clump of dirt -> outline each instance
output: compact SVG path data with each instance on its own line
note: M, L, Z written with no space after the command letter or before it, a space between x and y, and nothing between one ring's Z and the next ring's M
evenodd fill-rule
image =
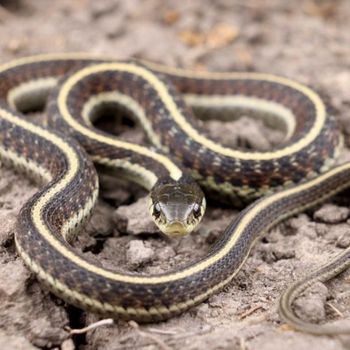
M350 46L348 27L350 4L347 0L332 1L302 0L297 5L280 0L262 2L258 0L240 1L235 0L176 2L168 0L139 1L87 0L71 1L20 0L15 1L0 1L1 62L28 55L45 52L82 51L100 53L118 58L136 57L199 70L251 70L284 75L313 86L324 95L333 107L345 134L346 143L350 132L348 107L350 103L348 61ZM22 176L2 167L0 171L0 217L3 224L0 228L0 347L8 349L62 348L107 349L163 348L180 349L307 349L347 349L349 337L318 337L295 332L282 323L277 312L277 301L281 293L292 281L325 262L350 244L350 229L348 201L344 194L315 209L289 219L272 230L258 242L241 271L225 289L205 302L180 316L159 324L139 326L134 323L119 322L90 331L86 335L70 337L65 326L82 327L99 320L96 316L69 307L40 287L18 258L14 248L13 236L15 219L21 206L38 188ZM109 268L146 273L160 273L186 264L205 255L226 226L237 214L237 210L210 206L202 224L194 234L181 240L164 240L148 219L143 190L103 173L101 177L101 191L99 203L87 228L78 238L74 246L93 262ZM295 310L301 318L315 322L349 317L349 299L347 291L349 272L345 272L327 285L319 284L306 291L295 303ZM211 135L224 143L241 147L264 150L276 146L284 136L279 131L266 129L260 122L247 118L225 123L224 129L214 120L203 125ZM145 137L135 128L126 128L126 139L143 143ZM350 160L350 153L346 150L341 157L342 162Z

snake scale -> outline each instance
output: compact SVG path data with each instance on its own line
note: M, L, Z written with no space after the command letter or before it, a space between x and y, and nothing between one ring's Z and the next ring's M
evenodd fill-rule
M243 265L254 243L262 234L287 217L319 203L350 185L350 164L333 166L343 141L329 108L315 91L290 79L262 73L226 73L192 72L145 62L102 59L83 54L52 54L19 59L0 66L0 159L4 164L24 172L44 185L21 209L16 226L15 241L18 253L35 276L54 293L71 304L103 315L146 322L163 320L179 314L203 301L229 283ZM186 234L197 225L204 213L205 200L199 185L207 193L222 197L233 204L244 205L251 202L228 226L206 256L174 271L150 276L112 271L93 264L75 251L70 244L90 215L98 196L98 178L92 162L124 172L151 192L150 210L158 226L171 236L176 233ZM222 119L235 118L243 112L258 116L271 125L279 125L286 133L282 144L267 152L231 149L207 137L191 111L203 118L218 116ZM292 304L299 293L316 281L327 281L349 266L350 249L346 249L336 259L290 287L282 296L280 303L280 315L295 328L317 334L345 333L350 329L329 324L315 325L302 321L293 313ZM141 124L152 144L151 148L123 141L95 128L93 123L105 106L118 105ZM47 100L48 127L29 121L22 113L42 108Z

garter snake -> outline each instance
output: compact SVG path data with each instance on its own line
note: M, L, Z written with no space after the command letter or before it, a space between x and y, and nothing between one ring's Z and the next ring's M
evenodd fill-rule
M26 203L20 212L16 227L15 242L19 254L32 272L54 293L68 302L84 309L117 318L129 318L141 321L158 321L177 315L206 299L231 281L245 261L254 242L271 227L287 217L314 205L349 186L350 163L332 167L341 145L341 139L332 113L315 91L289 79L263 73L196 73L146 62L102 60L82 54L61 54L23 58L0 66L0 158L3 162L44 182L43 188ZM91 160L95 163L124 170L136 181L152 191L166 178L174 186L185 179L186 187L191 181L184 166L207 192L220 195L237 204L243 204L265 195L245 208L227 228L205 257L186 266L167 273L149 276L112 271L93 264L80 255L68 244L89 216L97 197L98 179ZM285 129L286 137L284 143L268 152L234 150L208 138L197 122L187 104L203 118L219 113L222 118L231 118L243 111L259 115L271 124L278 124ZM139 120L157 151L140 145L122 141L94 128L92 120L99 109L110 104L120 105ZM311 276L292 286L281 298L280 311L283 318L299 329L314 333L329 334L348 331L327 325L312 325L297 318L292 311L292 302L311 282L330 279L348 266L350 248L334 261L322 267ZM36 109L44 104L50 93L47 111L49 128L27 121L20 112ZM201 197L190 209L200 216ZM154 202L151 209L159 214L159 207Z

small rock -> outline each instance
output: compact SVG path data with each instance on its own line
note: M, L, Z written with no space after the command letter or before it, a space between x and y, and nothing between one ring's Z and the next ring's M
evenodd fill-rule
M121 232L136 235L143 233L155 233L159 232L152 220L148 210L148 196L141 198L136 202L130 205L126 206L120 206L115 212L113 216L113 220L118 227ZM121 231L124 229L119 225L126 222L125 232Z
M8 243L13 241L15 224L16 223L17 215L13 212L6 212L6 211L0 213L0 221L2 224L0 230L0 246L6 246L7 244Z
M113 217L113 212L114 208L103 201L99 200L93 213L91 219L86 226L86 232L91 236L95 236L97 235L102 236L106 236L111 234L113 230L114 226Z
M341 224L340 224L333 226L330 227L326 237L329 240L332 242L338 242L335 244L338 244L339 239L345 243L348 238L349 240L350 236L350 226L347 224L343 224L345 223Z
M146 246L144 242L140 240L132 240L129 244L128 248L126 252L126 256L129 267L133 268L138 267L142 265L151 261L153 256L154 256L154 250L151 248Z
M26 283L30 275L30 273L19 259L1 265L0 274L0 300L2 304L6 301L11 301L16 299L18 295L24 292Z
M286 259L290 259L295 257L295 251L293 248L285 247L281 246L277 244L266 244L262 246L259 250L260 250L262 257L263 260L268 263L277 262L275 261Z
M345 249L346 248L350 246L350 235L343 235L338 238L336 243L336 247L343 248Z
M314 213L314 219L326 223L338 223L346 221L349 215L350 210L348 208L344 207L340 207L333 204L325 204L318 210Z
M312 286L305 291L303 293L299 298L295 300L294 305L296 315L302 319L312 323L316 323L320 322L324 320L326 315L325 309L325 305L328 293L327 287L321 282L317 282Z
M205 303L205 305L207 305L213 308L222 308L223 306L223 299L221 298L217 295L214 295L209 298L208 303Z
M54 345L61 344L62 340L62 329L56 327L51 323L49 319L45 318L38 319L32 319L30 326L30 332L29 336L35 346L42 347L42 348L47 347L51 347Z
M286 259L290 259L295 257L295 249L286 247L276 247L273 251L273 253L277 261L280 260Z

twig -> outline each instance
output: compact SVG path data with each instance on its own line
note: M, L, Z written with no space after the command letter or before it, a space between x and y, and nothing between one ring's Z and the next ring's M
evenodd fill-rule
M241 320L249 316L255 312L256 311L260 309L264 309L262 305L257 305L253 307L252 307L249 309L245 311L238 316L240 320Z
M107 325L111 325L114 323L113 319L104 319L99 321L98 321L87 326L83 328L79 329L73 329L67 328L67 332L68 331L70 336L74 335L87 333L88 331L93 330L99 327Z
M167 339L167 344L164 345L170 347L176 347L179 340L186 338L190 338L194 336L205 334L213 330L213 326L208 326L203 329L191 332L181 333L179 332L172 335L170 333ZM119 346L112 349L117 350L135 349L135 344L124 344L131 339L135 338L129 334L119 339L119 343L123 343ZM155 343L154 339L153 339L152 334L144 344L137 344L139 349L146 347ZM134 328L134 326L138 327L137 323L130 320L129 324ZM155 333L159 330L156 329L150 329ZM145 332L147 335L151 335ZM157 343L160 347L162 346ZM156 339L159 340L159 338Z
M156 337L156 336L146 332L139 329L139 325L134 321L130 321L129 324L140 336L151 340L155 343L163 350L172 350L172 348L168 346L165 342L158 337Z
M343 317L344 317L343 313L337 308L332 304L329 302L327 302L327 304L338 316Z
M164 335L176 335L178 332L171 330L165 330L153 328L147 328L147 331L154 333L156 333Z

